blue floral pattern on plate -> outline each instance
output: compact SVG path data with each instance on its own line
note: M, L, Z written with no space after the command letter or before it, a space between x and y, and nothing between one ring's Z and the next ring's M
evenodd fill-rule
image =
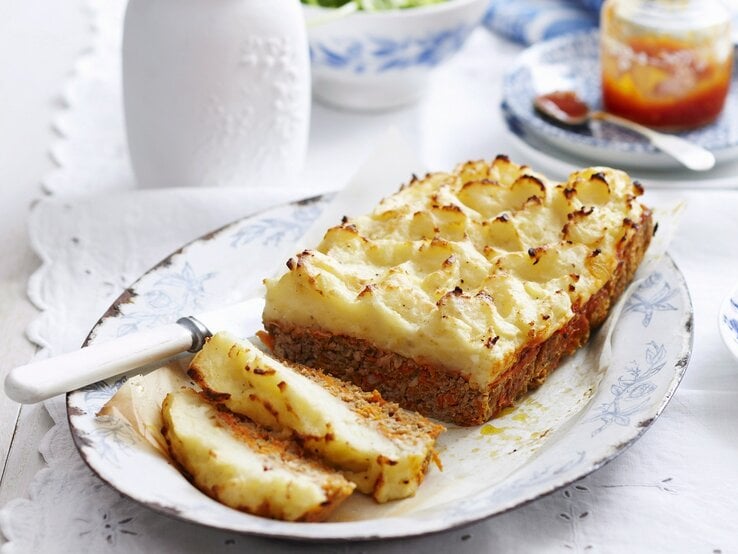
M305 207L296 207L287 218L262 218L239 228L231 235L231 247L238 248L251 244L257 240L264 246L276 246L285 241L297 241L306 231L308 227L320 214L320 207L314 204L310 204Z
M595 435L603 431L610 425L615 424L627 427L631 422L631 418L641 412L651 400L650 396L657 388L655 383L650 380L665 367L667 352L665 346L652 341L647 346L644 355L645 367L636 361L630 362L626 368L626 373L618 378L616 384L611 385L610 390L612 396L610 401L597 406L594 410L593 421L599 420L602 424L591 433Z
M627 300L624 309L625 312L637 312L643 314L642 325L648 327L656 311L676 310L676 307L670 303L670 299L678 293L668 282L664 281L663 277L659 272L655 272L649 276Z
M691 303L683 278L669 258L663 258L630 297L612 335L612 360L603 373L592 373L585 362L564 363L531 398L531 405L548 401L537 432L529 419L517 429L527 438L514 448L496 451L502 437L484 437L481 428L451 428L438 440L445 466L443 473L432 473L413 502L426 495L427 506L398 516L383 512L363 520L314 524L298 524L258 518L227 508L192 488L163 457L155 453L129 428L113 418L96 416L100 408L118 389L125 379L111 379L69 394L68 411L73 437L85 461L96 473L122 493L157 511L207 526L269 536L309 539L359 539L409 536L444 530L505 511L577 480L621 453L661 413L683 375L691 347ZM247 296L259 290L259 283L293 253L295 235L317 216L327 202L326 198L279 207L235 223L186 246L140 278L95 327L92 342L175 319L178 310L205 309L221 302L238 300L227 296L235 290ZM552 397L556 404L569 402L566 397L550 395L562 384L573 384L577 410L557 421L567 425L567 432L551 439ZM434 481L443 489L443 479L453 479L453 491L463 486L466 492L455 501L434 502ZM516 461L513 472L501 481L489 480L489 463L495 459ZM482 448L490 449L484 457L474 453ZM521 457L513 452L527 449L529 456Z
M723 341L732 354L738 359L738 286L736 286L732 292L726 297L722 304L718 317L718 324Z
M534 112L533 100L537 94L559 89L575 90L593 109L601 109L599 50L599 35L597 31L570 35L541 43L526 50L505 76L503 88L503 103L511 118L528 131L557 147L577 155L617 164L656 167L673 167L675 162L652 146L648 140L637 134L605 122L596 122L581 128L565 128L546 121ZM738 79L738 72L733 71L733 83L722 114L714 124L682 133L684 137L712 151L720 162L738 156L738 87L735 83Z
M202 310L202 302L205 296L205 284L216 275L212 272L199 274L194 271L190 264L186 262L181 268L169 269L157 280L153 289L143 293L144 305L141 310L126 312L121 319L123 323L119 327L117 332L119 336L175 321L184 313L192 313Z

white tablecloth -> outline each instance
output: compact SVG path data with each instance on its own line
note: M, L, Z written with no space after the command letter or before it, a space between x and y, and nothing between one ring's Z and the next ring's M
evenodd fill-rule
M122 497L89 472L72 446L61 397L46 403L55 424L39 447L49 467L37 475L26 497L9 502L0 512L0 527L7 540L3 552L225 552L242 551L441 552L588 551L611 552L728 552L738 548L738 364L721 343L716 326L719 303L738 279L738 191L657 191L649 191L646 200L658 203L684 198L688 206L670 252L686 277L695 307L695 342L691 363L683 382L663 415L633 447L602 469L576 483L528 505L471 526L428 537L378 543L327 545L306 545L236 535L174 521ZM437 71L424 102L405 111L372 116L342 113L315 106L310 149L303 187L298 190L201 190L135 191L125 154L116 62L122 0L96 5L94 12L99 30L94 49L81 61L66 94L70 108L59 115L59 126L64 136L53 149L61 167L45 180L53 196L36 206L30 222L31 237L43 264L30 283L29 292L42 312L28 333L43 349L41 356L75 349L99 316L124 287L168 253L194 237L262 207L338 187L348 178L389 124L397 124L428 167L448 168L460 160L492 156L499 152L515 153L507 142L498 110L500 76L506 59L518 50L479 30L459 57Z

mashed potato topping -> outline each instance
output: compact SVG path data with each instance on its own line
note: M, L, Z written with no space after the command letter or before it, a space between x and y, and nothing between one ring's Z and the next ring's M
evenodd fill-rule
M278 321L371 341L380 348L461 372L480 387L494 381L523 346L545 341L610 280L618 263L618 249L634 235L644 208L635 200L643 190L623 172L598 166L573 173L565 183L555 184L525 166L518 166L501 155L492 162L466 162L451 173L434 173L415 179L364 216L343 220L341 224L328 230L320 245L289 260L287 273L266 282L267 294L264 321Z

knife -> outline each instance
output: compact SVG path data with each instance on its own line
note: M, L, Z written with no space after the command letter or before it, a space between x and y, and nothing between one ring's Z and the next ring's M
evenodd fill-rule
M174 323L84 347L80 350L34 362L10 370L5 379L5 394L12 399L23 404L36 403L62 393L157 362L161 362L183 352L197 352L208 336L225 329L241 337L250 337L262 326L261 317L265 300L261 298L253 298L220 309L193 316L182 317ZM295 252L319 243L327 228L338 223L342 215L354 215L367 207L376 205L382 197L395 191L399 184L406 181L412 170L423 167L397 129L390 128L381 139L378 145L345 187L339 191L309 228L297 244L287 244L283 252L275 253L275 259L284 260Z
M263 298L253 298L242 302L194 316L183 317L173 323L123 336L84 347L79 350L27 364L10 370L5 379L5 391L8 397L23 404L37 403L62 393L157 362L161 362L183 352L196 352L200 350L209 336L223 329L243 337L250 336L261 327L261 316L264 305Z

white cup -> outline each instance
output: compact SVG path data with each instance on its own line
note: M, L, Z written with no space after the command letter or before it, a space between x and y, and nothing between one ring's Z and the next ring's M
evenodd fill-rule
M306 33L299 0L130 0L126 13L123 44L123 87L128 145L134 171L140 187L211 186L271 186L291 184L304 163L309 125L310 99L309 58Z

